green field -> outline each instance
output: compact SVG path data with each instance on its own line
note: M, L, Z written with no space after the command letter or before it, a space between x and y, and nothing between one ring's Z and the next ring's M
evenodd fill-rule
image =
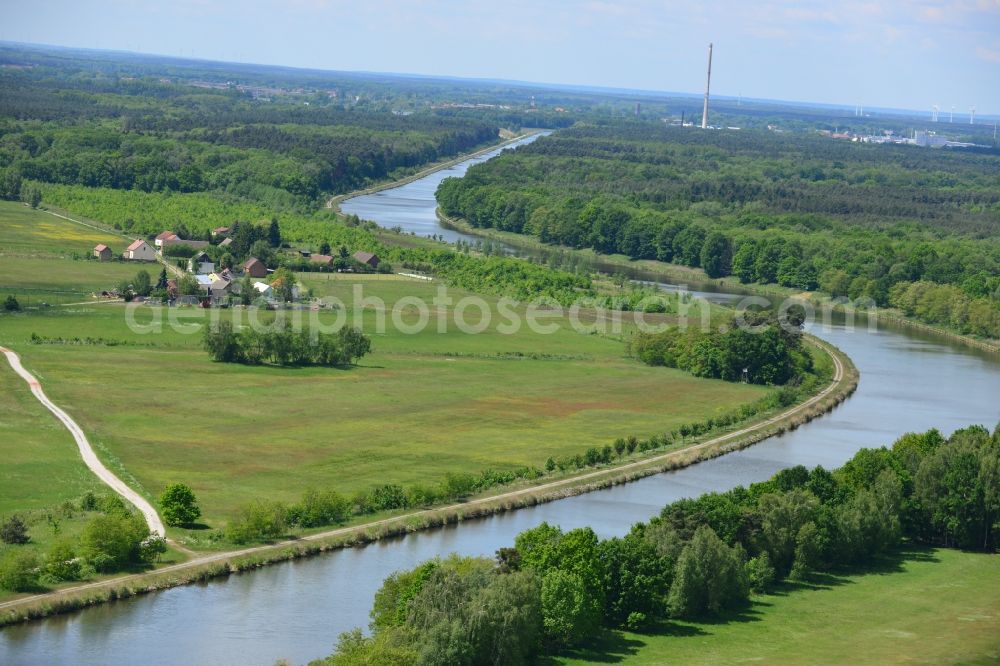
M0 202L0 300L13 293L23 307L32 307L41 303L58 304L90 300L92 294L112 287L121 280L131 278L142 267L155 276L160 269L157 265L138 265L115 260L104 263L89 259L96 244L103 243L112 248L114 256L118 257L130 241L122 237L61 219L43 211L31 209L15 202Z
M89 256L95 244L103 243L117 251L118 257L130 241L117 235L79 224L73 223L40 210L35 210L16 202L0 201L0 221L2 229L0 236L0 253L5 256L13 255L24 256L64 257L74 254Z
M747 663L788 664L941 664L946 663L983 664L1000 662L1000 598L996 581L1000 579L1000 556L945 549L912 549L882 561L881 566L867 572L819 576L810 583L783 585L772 594L755 597L751 607L738 615L710 623L672 622L648 634L610 632L596 649L554 661L565 666L600 663L659 664L724 664Z
M163 332L147 334L129 329L123 304L65 306L0 316L0 341L21 353L25 365L40 378L48 394L78 420L107 464L135 487L154 498L168 482L182 481L193 485L210 525L219 526L243 503L262 496L292 502L309 486L356 492L380 483L437 483L448 473L544 465L548 457L572 456L626 435L649 436L726 411L766 394L765 388L697 379L677 371L648 367L625 357L620 333L584 334L571 330L566 316L546 319L559 325L551 336L523 329L515 334L502 334L496 310L487 329L476 336L460 332L452 319L454 304L473 294L451 289L452 306L431 306L431 325L418 334L408 335L393 326L392 305L403 296L430 302L442 284L393 276L347 276L303 274L300 279L319 296L340 299L351 317L357 287L370 299L359 320L373 340L374 352L352 369L250 367L212 363L200 346L204 310L138 308L134 317L139 323L174 316L194 322L194 333L185 334L165 325ZM133 267L67 259L56 253L63 236L88 248L93 240L77 226L35 211L10 206L0 209L0 247L19 247L19 254L3 264L14 288L35 284L32 274L15 268L30 260L46 267L50 290L103 280L83 272ZM34 486L30 473L24 482L3 486L0 507L44 506L59 499ZM396 317L408 325L418 318L412 302ZM439 313L448 317L448 331L441 335L436 329ZM465 320L474 326L481 316L471 307ZM332 323L337 311L320 312L324 323ZM35 462L40 480L49 463ZM32 343L32 333L49 340L43 344ZM386 317L386 331L378 332L377 321ZM220 311L227 316L247 313L236 309ZM62 463L74 465L74 449ZM46 421L55 440L62 434ZM80 493L67 485L68 497ZM41 256L27 256L31 247Z
M32 395L27 384L12 371L4 357L0 357L0 453L0 517L16 512L48 508L79 497L88 490L100 490L101 485L85 466L70 433Z
M113 468L119 462L140 489L153 496L173 480L193 485L211 523L230 514L237 506L260 495L290 501L309 485L353 492L378 483L437 482L447 472L543 465L547 457L573 455L628 434L646 436L732 409L764 394L767 389L693 378L678 371L646 367L624 357L621 342L562 329L557 334L504 336L493 330L479 335L426 333L410 336L394 331L373 335L374 352L353 369L247 367L212 363L200 348L200 335L165 334L146 338L125 328L123 307L109 305L9 318L2 325L4 342L21 353L26 366L36 372L51 397L76 417ZM49 337L94 336L157 346L29 344L31 333ZM365 312L366 329L372 329L375 312ZM516 353L543 355L537 358L517 357Z

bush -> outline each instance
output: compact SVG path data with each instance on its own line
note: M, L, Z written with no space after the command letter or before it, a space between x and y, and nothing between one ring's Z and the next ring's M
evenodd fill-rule
M20 311L21 307L16 297L12 295L8 295L4 302L4 310L10 312Z
M45 556L45 575L55 582L78 580L81 574L81 563L76 554L74 547L69 541L63 540L54 543Z
M284 534L287 528L288 509L283 503L263 500L258 500L246 505L240 509L236 518L226 527L226 537L234 543L240 544L255 541L264 541L276 538Z
M447 472L442 487L443 494L448 498L461 499L469 495L476 489L477 483L476 477L471 474Z
M93 511L98 509L98 500L96 496L92 491L88 491L80 500L80 508L84 511Z
M30 539L26 525L19 516L13 514L0 528L0 541L7 544L18 545L28 543Z
M369 511L375 512L383 510L388 510L404 508L408 506L407 494L402 487L394 484L385 484L374 488L366 495L365 506Z
M766 551L760 555L749 560L745 566L748 582L751 590L757 593L765 593L773 583L776 578L776 570L771 566L769 557Z
M85 526L80 539L82 554L98 571L109 572L142 562L141 546L144 539L149 536L149 530L141 515L131 515L109 514L95 517Z
M634 632L642 630L648 624L647 616L641 612L631 612L628 617L625 624L626 630Z
M10 550L0 560L0 588L14 592L25 592L33 590L38 584L38 565L36 555L30 551L18 550Z
M315 527L342 523L349 517L351 510L351 503L345 496L333 491L320 492L313 489L306 490L300 503L290 508L288 518L289 522L304 527Z

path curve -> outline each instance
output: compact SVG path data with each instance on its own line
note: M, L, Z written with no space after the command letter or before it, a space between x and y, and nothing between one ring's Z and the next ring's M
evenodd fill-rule
M36 378L24 368L17 353L0 345L0 350L6 357L13 370L26 381L35 397L70 431L87 466L100 480L133 505L142 513L151 531L162 537L165 536L165 528L155 508L144 498L127 485L113 473L103 465L94 451L80 426L65 412L50 400L45 394Z
M757 431L798 413L822 400L836 389L845 376L845 368L837 353L828 344L807 336L806 341L827 353L834 362L834 375L829 385L811 398L776 415L738 430L721 435L696 445L642 459L637 461L590 472L538 485L441 507L424 509L366 523L338 528L279 542L249 547L237 550L212 553L144 573L133 574L101 581L96 581L41 594L0 603L0 611L48 597L56 597L128 582L139 579L148 574L166 574L190 568L269 551L284 546L289 546L353 533L359 530L382 526L441 511L472 507L505 499L512 499L522 495L550 490L585 480L640 467L696 451Z

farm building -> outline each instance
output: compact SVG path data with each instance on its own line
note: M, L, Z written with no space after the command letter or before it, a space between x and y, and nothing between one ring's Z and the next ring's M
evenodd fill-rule
M255 257L250 257L243 265L243 271L247 274L254 278L262 278L267 276L267 270L265 264Z
M128 246L123 254L124 260L139 261L156 261L156 254L153 248L148 245L145 240L139 239Z
M154 245L158 248L162 248L164 241L170 239L176 239L177 237L175 233L171 231L163 231L155 237L154 241Z
M362 251L358 251L352 255L355 260L360 263L369 266L374 269L378 267L380 260L375 254Z
M102 261L111 261L113 253L111 249L107 245L103 244L99 244L94 247L93 253L95 257Z

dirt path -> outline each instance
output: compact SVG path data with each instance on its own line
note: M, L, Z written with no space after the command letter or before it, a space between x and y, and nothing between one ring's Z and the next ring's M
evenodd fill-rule
M498 501L551 490L610 474L614 474L662 462L729 441L768 427L778 422L795 415L822 400L833 391L844 377L844 366L840 359L827 345L812 338L806 340L827 353L833 361L835 370L831 383L812 398L770 418L692 446L650 457L630 463L581 474L543 484L442 507L411 512L372 522L335 529L309 535L297 539L236 550L209 554L180 563L153 570L148 573L163 574L266 551L283 546L347 535L360 529L372 528L442 511L473 507ZM0 603L0 610L43 598L75 593L108 585L116 585L140 578L147 574L142 573L66 588L41 595Z
M151 531L161 536L165 536L165 528L156 510L150 503L128 486L103 465L92 448L83 431L75 421L45 395L38 380L22 366L18 353L0 346L0 351L5 355L13 370L27 382L33 394L71 433L87 466L98 478L126 500L138 508L143 515Z

